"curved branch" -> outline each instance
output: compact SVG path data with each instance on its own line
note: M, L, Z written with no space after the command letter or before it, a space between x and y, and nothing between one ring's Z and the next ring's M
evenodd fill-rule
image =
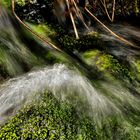
M114 36L120 40L121 41L128 45L132 46L130 47L139 48L140 50L140 47L136 46L132 43L122 37L121 37L115 33L111 30L105 25L95 16L85 7L85 9L89 15L93 18L99 23L109 32Z
M106 0L101 1L103 0L100 0L100 1L104 8L106 14L110 21L113 22L114 21L114 17L115 9L116 2L117 1L113 0L112 9L112 17L110 16L108 11L107 8Z
M103 1L103 5L105 9L107 15L110 21L112 22L112 20L108 12L106 2L105 0Z
M46 39L47 38L42 37L36 33L26 24L19 18L15 12L15 0L12 0L12 12L15 17L19 22L20 23L29 31L34 35L40 40L44 42L48 45L49 45L53 48L60 52L64 52L63 51L52 43Z

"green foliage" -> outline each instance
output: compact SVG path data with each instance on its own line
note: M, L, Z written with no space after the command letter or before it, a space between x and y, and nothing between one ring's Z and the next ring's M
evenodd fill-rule
M0 139L4 140L6 139L11 140L15 139L13 140L25 139L23 140L32 139L37 139L42 140L46 139L51 140L87 140L85 139L92 140L116 140L114 139L123 140L138 140L139 136L139 131L134 129L136 128L132 126L132 125L122 119L115 116L109 117L106 118L101 121L101 126L98 126L91 118L87 117L83 114L83 116L78 114L77 113L73 106L65 102L59 102L49 93L44 93L36 103L28 105L22 110L14 117L4 125L0 127Z

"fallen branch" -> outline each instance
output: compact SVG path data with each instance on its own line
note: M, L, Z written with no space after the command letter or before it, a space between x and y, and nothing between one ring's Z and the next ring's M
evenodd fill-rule
M56 46L45 38L43 37L42 37L35 32L26 24L19 18L15 12L15 0L12 0L12 13L13 13L15 17L19 22L20 23L28 30L40 40L44 42L48 45L49 45L53 48L60 52L64 52Z
M79 39L79 37L78 33L74 19L72 13L70 9L69 1L67 0L66 1L66 2L68 9L69 13L72 23L74 30L76 38L77 39Z
M132 43L122 37L119 36L111 30L105 25L95 16L85 7L85 9L90 16L92 17L99 23L109 32L114 36L126 44L136 48L139 48L140 50L140 47L136 46Z

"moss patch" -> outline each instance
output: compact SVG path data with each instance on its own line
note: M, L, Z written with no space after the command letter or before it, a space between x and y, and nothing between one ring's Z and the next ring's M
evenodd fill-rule
M58 102L51 94L45 93L41 96L41 97L35 104L29 105L22 110L6 124L0 127L0 139L4 140L6 139L11 140L15 139L13 140L25 139L23 140L32 139L37 139L42 140L46 139L51 140L87 140L85 139L92 140L113 140L117 139L122 140L138 140L139 136L139 127L137 127L137 129L126 121L116 117L108 117L101 122L102 126L98 127L91 118L86 117L84 114L79 116L73 106L67 103L62 102Z
M122 77L127 78L130 80L133 80L134 79L133 74L128 68L123 65L116 59L111 55L109 54L107 54L98 50L94 50L92 51L88 51L84 53L83 54L83 59L90 65L97 67L99 70L99 71L112 74L118 77Z
M57 35L56 31L54 30L50 24L45 23L39 24L27 23L32 29L33 30L38 34L42 36L48 38L46 39L52 40L49 38L52 38Z

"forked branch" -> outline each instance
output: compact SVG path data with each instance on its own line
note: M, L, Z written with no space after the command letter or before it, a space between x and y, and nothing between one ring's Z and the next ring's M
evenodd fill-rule
M100 0L100 1L103 6L105 11L104 11L111 22L115 21L114 20L114 16L115 10L116 0L113 0L112 5L112 16L110 16L108 11L107 6L106 0L101 1L103 0Z

